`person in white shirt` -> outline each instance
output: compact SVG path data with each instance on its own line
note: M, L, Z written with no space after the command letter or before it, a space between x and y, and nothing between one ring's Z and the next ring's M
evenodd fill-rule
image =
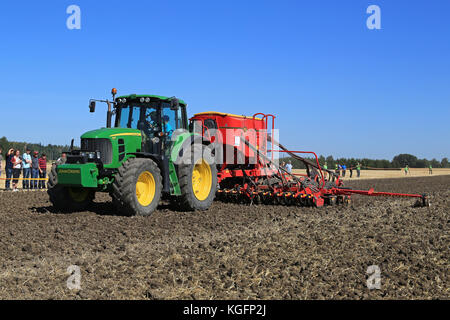
M286 165L285 167L288 173L292 173L292 169L293 167L291 163L291 161L289 161Z
M20 156L20 151L16 149L14 157L11 160L11 161L13 165L13 191L16 192L18 191L17 184L18 186L18 179L19 179L22 167L22 162L23 162Z
M22 158L23 162L22 161L23 177L23 189L27 190L27 188L28 190L30 185L31 167L32 160L31 155L31 150L29 150L27 149Z

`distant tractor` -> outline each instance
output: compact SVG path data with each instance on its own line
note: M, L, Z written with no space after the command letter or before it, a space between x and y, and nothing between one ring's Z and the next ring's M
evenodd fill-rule
M49 175L48 192L52 204L60 211L78 211L86 209L92 202L96 192L105 192L110 194L115 205L122 214L130 215L148 216L156 209L163 195L186 210L206 210L212 205L217 189L217 168L213 157L204 157L206 149L211 148L210 144L202 139L201 135L189 132L185 101L174 98L152 95L129 95L116 98L117 89L112 89L113 100L91 100L89 107L91 112L95 112L96 102L104 102L108 104L107 127L85 133L81 137L81 148L77 151L73 146L67 156L66 164L53 167Z

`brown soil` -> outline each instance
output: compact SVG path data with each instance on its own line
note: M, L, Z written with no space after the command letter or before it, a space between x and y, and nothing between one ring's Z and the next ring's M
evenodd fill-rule
M380 191L427 193L431 195L432 204L431 208L413 208L411 199L376 198L356 196L349 207L302 208L275 206L249 206L216 202L207 212L173 212L169 206L162 206L149 218L135 217L131 218L115 216L107 195L98 194L93 211L70 214L53 214L45 192L0 192L0 299L228 299L405 299L434 298L449 299L449 217L450 175L422 178L353 181L347 185L358 188L374 187ZM371 265L378 265L381 270L381 290L369 290L366 286L366 270ZM81 291L70 291L65 284L69 276L66 271L71 264L81 267Z

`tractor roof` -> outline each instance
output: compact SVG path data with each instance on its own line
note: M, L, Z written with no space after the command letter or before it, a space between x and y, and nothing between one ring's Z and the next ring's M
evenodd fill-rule
M133 100L141 98L149 98L158 99L164 101L170 102L170 100L174 97L170 97L155 95L143 95L135 94L131 94L129 95L124 95L117 98L117 99L122 98L124 98L128 100ZM180 104L184 105L184 106L188 105L183 101L184 100L178 99Z
M225 117L229 117L242 118L251 120L254 118L251 116L239 115L227 113L212 111L206 111L208 112L203 112L195 114L194 117L199 116L204 116L215 115ZM253 119L258 120L263 120L262 118L256 117Z

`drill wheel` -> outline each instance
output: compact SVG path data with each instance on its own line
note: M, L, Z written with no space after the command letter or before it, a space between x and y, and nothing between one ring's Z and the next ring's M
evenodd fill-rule
M350 205L351 203L351 197L346 195L346 196L343 197L343 204L346 205Z

